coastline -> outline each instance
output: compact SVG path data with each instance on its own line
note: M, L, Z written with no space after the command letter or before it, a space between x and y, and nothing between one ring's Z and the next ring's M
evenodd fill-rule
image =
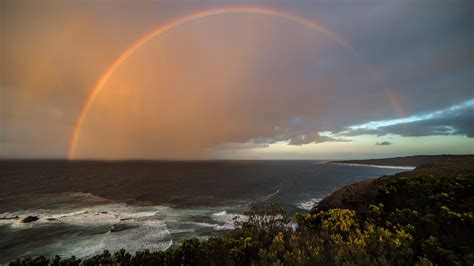
M416 169L416 166L400 166L382 165L372 164L354 163L347 163L329 162L332 164L345 166L364 167L387 168L385 169L397 169L412 170Z
M336 164L355 165L377 166L398 167L412 167L412 169L416 167L428 164L432 164L438 162L449 160L457 160L461 158L468 158L473 156L471 155L414 155L410 156L387 158L374 159L352 160L343 160L329 161L328 163Z
M294 223L285 218L283 209L271 203L246 214L251 217L225 234L207 239L198 236L183 239L163 250L133 250L126 246L126 250L104 249L103 253L92 256L48 259L49 253L46 257L24 258L19 257L10 265L32 265L41 260L49 263L58 260L62 262L74 261L75 265L94 265L120 263L138 265L169 262L173 265L194 262L216 265L262 263L278 260L289 263L296 259L290 254L300 254L296 257L305 264L322 264L337 265L354 260L353 254L359 254L361 265L377 264L382 256L384 261L392 261L402 265L412 265L423 261L440 265L461 264L472 265L471 247L472 217L469 207L472 201L471 189L474 175L474 155L467 156L451 156L444 160L421 164L411 171L406 171L354 183L337 190L318 203L316 198L313 202L305 202L304 209L309 208L312 203L316 203L310 213L298 214ZM227 210L212 213L213 217L228 217L232 216ZM123 245L126 241L114 238L114 244ZM351 239L357 239L363 245L356 245ZM236 249L242 256L234 257ZM118 227L114 231L119 232L125 227ZM418 249L429 244L436 246ZM347 242L344 238L347 234L351 236ZM303 253L314 249L318 252ZM334 239L338 239L338 244L334 245ZM261 224L262 218L267 222ZM438 230L444 228L449 230Z
M337 190L325 197L319 202L315 204L311 212L315 213L322 210L326 210L338 208L345 208L355 210L363 213L367 211L367 206L376 198L380 196L380 190L383 186L402 179L416 178L422 176L429 176L434 177L441 176L454 178L458 175L469 175L473 173L474 155L424 155L420 156L414 156L390 158L379 159L344 161L333 161L328 163L337 164L359 166L386 167L402 167L411 168L411 171L405 171L392 175L382 176L377 178L360 181L341 188ZM412 166L397 166L402 163Z

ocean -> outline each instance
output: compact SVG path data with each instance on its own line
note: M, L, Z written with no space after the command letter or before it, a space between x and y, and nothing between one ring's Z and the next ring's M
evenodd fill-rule
M99 253L104 249L115 250L123 248L131 252L144 249L157 250L165 249L179 242L181 238L194 236L204 240L233 228L233 217L240 216L254 204L268 199L281 205L289 216L299 213L306 213L321 199L337 189L358 181L398 173L408 168L331 164L320 161L105 161L19 160L0 160L0 263L5 263L19 256L52 255L86 257ZM37 216L39 220L24 224L18 221L28 216Z

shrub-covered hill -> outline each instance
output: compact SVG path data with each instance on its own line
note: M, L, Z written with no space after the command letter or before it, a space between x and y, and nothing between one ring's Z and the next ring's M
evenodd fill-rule
M309 214L297 215L293 223L285 217L281 208L269 202L249 212L246 220L236 221L237 229L229 231L226 235L201 242L196 239L185 239L179 246L163 251L142 251L132 255L123 250L112 254L106 250L101 254L81 261L75 258L19 258L10 265L110 265L114 264L129 265L388 265L474 265L474 195L473 191L474 179L474 157L451 157L451 158L420 167L412 171L355 184L337 191L323 201Z
M369 221L382 226L399 225L405 228L414 238L412 248L415 253L425 256L439 265L461 264L472 265L474 258L474 156L449 156L431 164L423 164L412 171L400 173L393 176L387 176L372 180L362 181L340 189L320 202L313 210L313 214L332 209L339 208L355 210L359 219L363 221Z

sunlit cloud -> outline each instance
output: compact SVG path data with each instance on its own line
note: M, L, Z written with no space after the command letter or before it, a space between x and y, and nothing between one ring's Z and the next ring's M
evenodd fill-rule
M386 127L399 124L411 123L419 121L436 119L447 116L451 115L456 112L462 110L460 111L467 109L474 108L474 99L471 99L464 102L443 109L417 115L413 115L405 118L393 119L389 120L373 121L366 123L358 125L349 126L348 128L349 130L368 129L378 129L382 127Z
M393 134L403 136L420 136L443 135L465 135L468 137L474 137L474 128L471 126L474 121L474 98L464 102L443 109L399 119L377 121L373 121L359 125L351 126L337 134L344 136L353 136L365 134L383 136L381 135Z

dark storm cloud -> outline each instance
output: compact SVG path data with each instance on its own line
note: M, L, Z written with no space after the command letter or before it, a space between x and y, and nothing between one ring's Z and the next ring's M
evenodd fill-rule
M383 76L389 89L394 91L399 97L402 107L407 115L423 112L459 103L473 96L472 87L474 83L474 76L472 71L474 64L472 49L474 42L472 13L474 2L461 0L447 1L383 1L375 5L356 7L367 12L355 13L349 13L345 18L351 18L359 22L352 25L345 25L344 36L348 36L363 55ZM373 26L360 27L369 24Z

